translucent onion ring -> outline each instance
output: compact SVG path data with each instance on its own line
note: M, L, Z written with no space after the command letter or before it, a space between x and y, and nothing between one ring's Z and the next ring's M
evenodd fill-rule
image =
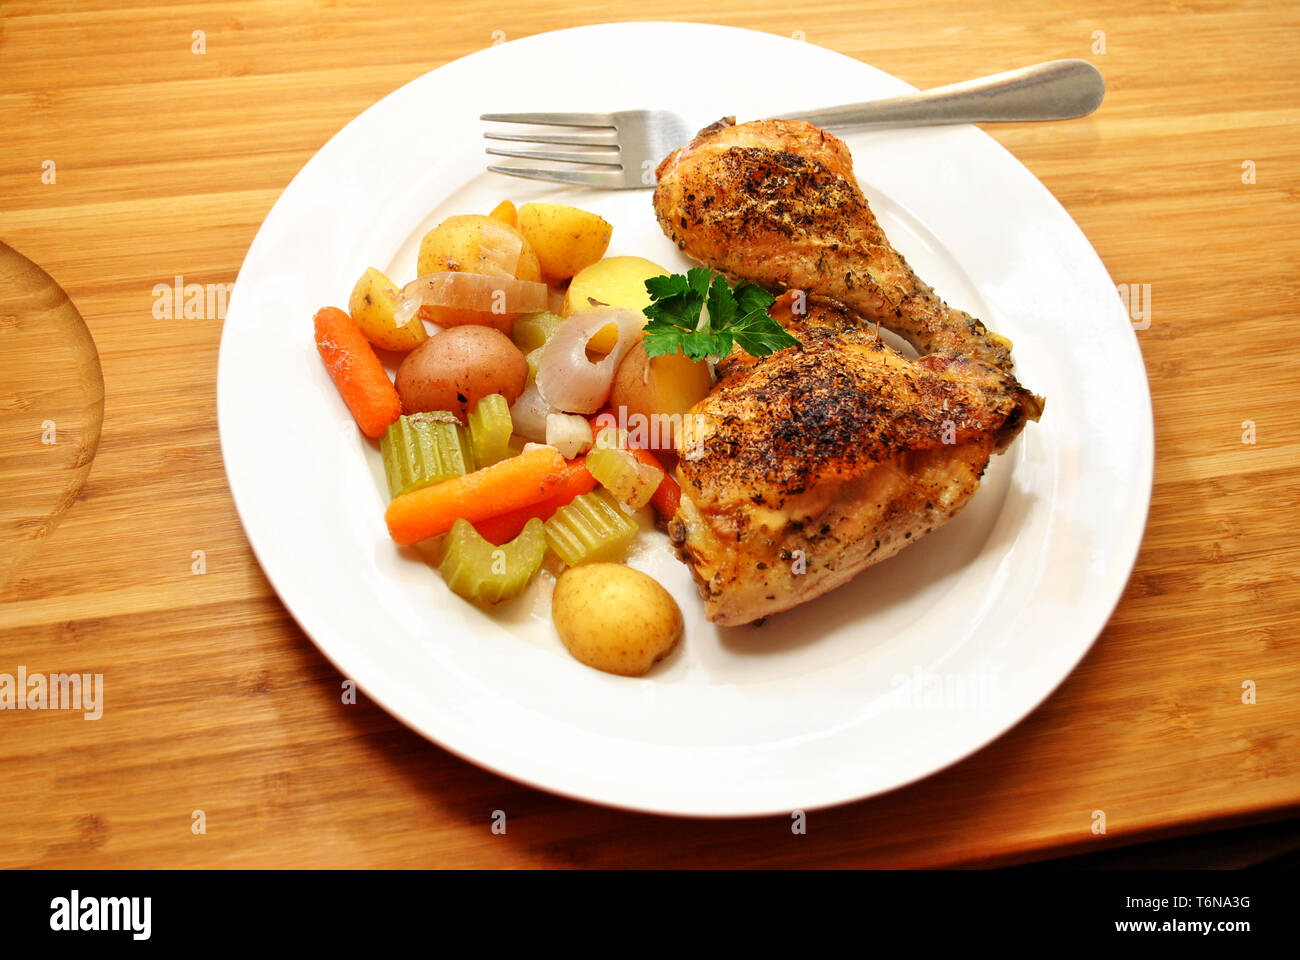
M639 311L616 307L598 307L577 311L560 325L548 341L538 364L536 386L542 400L554 410L570 413L589 414L596 412L608 399L613 378L622 359L639 339L646 317ZM595 333L610 323L616 324L618 335L615 345L605 357L593 364L587 357L587 344Z

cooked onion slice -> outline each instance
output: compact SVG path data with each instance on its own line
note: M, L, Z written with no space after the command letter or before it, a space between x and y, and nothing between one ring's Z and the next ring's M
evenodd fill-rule
M421 300L416 297L403 297L394 311L394 322L397 327L403 327L414 317L421 306Z
M569 413L591 414L598 410L608 398L613 378L623 357L639 339L646 317L638 311L613 306L579 310L558 327L546 345L539 363L535 383L542 399L553 409ZM595 333L610 323L617 325L618 337L614 346L606 356L594 363L587 357L587 344Z
M546 441L548 414L553 412L541 398L535 383L527 386L510 408L510 413L515 434L527 440L542 443Z
M402 299L416 299L423 305L435 306L499 314L512 314L545 310L548 302L548 286L543 283L519 280L512 277L460 272L437 272L420 277L402 287Z
M558 413L552 413L547 416L546 435L546 443L560 451L566 459L572 459L592 446L592 429L587 419L583 416Z

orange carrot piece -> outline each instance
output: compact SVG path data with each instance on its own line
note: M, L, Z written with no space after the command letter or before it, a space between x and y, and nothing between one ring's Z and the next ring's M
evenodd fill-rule
M401 404L394 386L370 344L347 313L335 307L326 307L317 312L314 319L316 345L329 374L361 430L372 439L382 437L388 428L401 415Z
M476 471L401 495L390 502L386 512L386 520L391 537L401 545L410 545L448 531L458 517L473 523L536 503L554 495L564 478L568 464L555 448L545 447L512 457Z
M473 524L481 536L498 546L518 536L528 521L533 518L545 520L550 518L559 508L568 504L579 495L593 490L598 483L586 468L585 456L568 462L563 479L552 496L534 504L478 521Z

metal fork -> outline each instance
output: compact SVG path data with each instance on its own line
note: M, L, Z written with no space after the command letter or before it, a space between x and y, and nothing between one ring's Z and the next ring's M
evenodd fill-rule
M512 133L490 130L483 135L491 141L549 145L550 149L487 147L487 154L551 163L552 167L490 165L488 169L502 174L607 189L641 189L655 186L655 168L672 150L689 142L699 126L674 112L662 110L633 110L610 113L496 113L480 115L482 121L534 125L543 129ZM859 129L996 121L1040 121L1082 117L1096 110L1106 92L1102 75L1087 61L1067 58L903 96L782 115L774 119L799 119L831 129Z

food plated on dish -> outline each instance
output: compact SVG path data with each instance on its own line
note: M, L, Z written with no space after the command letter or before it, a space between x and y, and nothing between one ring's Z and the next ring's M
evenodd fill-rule
M604 256L615 227L593 212L563 204L501 202L491 213L451 216L422 237L415 278L401 287L372 267L361 276L344 311L327 306L316 315L316 347L361 430L378 443L391 499L384 518L397 545L427 544L450 591L484 608L515 600L545 567L558 575L551 610L560 639L578 660L608 672L641 676L673 649L683 633L679 602L643 573L617 564L653 517L692 572L709 620L725 626L756 622L827 592L952 519L974 495L991 456L1005 450L1045 403L1014 377L1010 342L941 299L888 243L855 179L847 146L827 132L797 120L736 124L729 118L711 125L661 163L652 204L663 231L701 266L677 275L644 258ZM902 337L920 356L911 359L880 338L881 327ZM396 362L392 379L375 348Z
M395 545L384 518L391 499L377 442L362 435L306 334L305 322L326 302L344 308L353 282L373 266L401 286L418 276L422 238L451 216L488 214L503 201L561 204L595 213L614 228L609 246L592 273L623 257L652 261L657 275L686 276L694 264L660 228L649 191L590 190L501 177L484 171L481 115L501 108L609 110L649 102L699 107L696 130L727 114L757 117L806 107L832 87L874 99L908 93L907 84L870 66L805 43L731 28L643 23L605 25L514 40L428 73L359 115L309 162L276 202L246 256L225 323L218 372L218 410L223 456L235 505L268 582L317 648L367 696L430 740L482 766L541 788L601 803L669 814L733 816L806 809L876 794L932 773L991 742L1034 709L1085 655L1120 594L1139 545L1150 487L1152 442L1149 396L1136 338L1107 271L1085 236L1041 183L986 133L970 125L845 134L862 190L890 243L944 299L1015 340L1016 375L1026 388L1048 395L1047 413L990 462L977 491L955 518L845 585L754 627L711 623L692 573L644 507L634 514L641 529L621 563L661 583L681 611L684 633L671 652L641 679L584 668L567 653L554 624L552 590L560 566L552 550L520 598L487 607L464 601L445 586L432 551ZM899 694L934 677L998 677L998 699L931 709ZM656 58L663 45L710 50L715 72L665 74ZM914 351L882 325L879 338L910 359ZM394 378L403 356L377 348L382 367ZM403 149L375 149L396 128L404 131ZM651 450L674 480L679 473L669 450ZM268 409L294 429L267 430ZM779 61L783 70L753 73L752 63ZM530 76L526 94L503 78ZM408 122L434 109L438 123ZM685 319L670 301L666 321ZM572 282L565 296L584 303Z

